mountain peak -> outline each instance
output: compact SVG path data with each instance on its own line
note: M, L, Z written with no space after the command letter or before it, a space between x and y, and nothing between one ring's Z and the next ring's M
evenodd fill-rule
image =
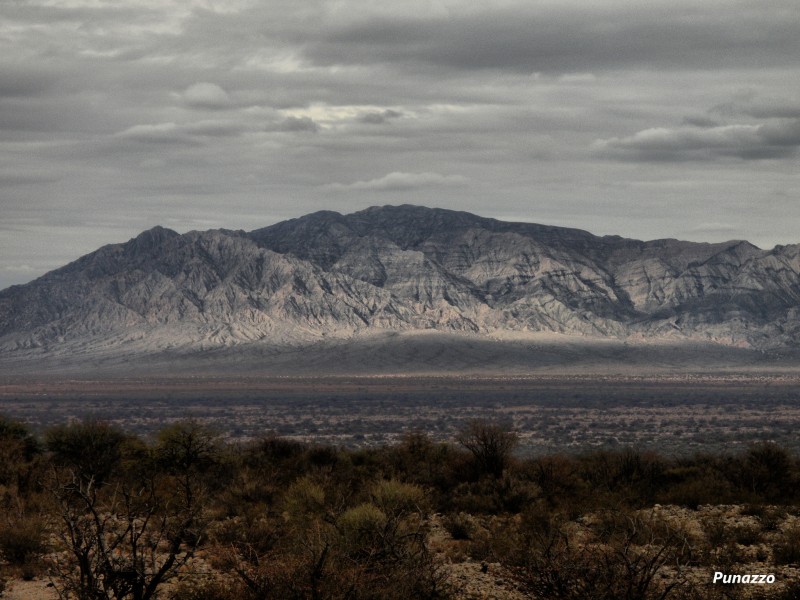
M161 246L165 241L179 237L181 235L173 230L158 225L144 231L132 239L126 244L126 248L133 253L138 253L150 251L155 248Z

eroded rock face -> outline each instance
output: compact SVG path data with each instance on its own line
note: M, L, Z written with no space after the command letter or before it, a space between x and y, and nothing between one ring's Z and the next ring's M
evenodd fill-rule
M39 347L51 352L116 344L140 345L143 349L184 348L189 351L267 339L275 342L352 334L372 330L436 330L490 333L501 331L550 331L570 334L642 338L699 339L763 349L795 347L800 344L800 246L780 246L766 252L742 241L708 245L668 240L644 242L611 236L599 237L578 230L522 223L508 223L460 212L411 206L375 207L349 215L323 211L250 232L218 230L183 234L156 227L123 244L106 246L31 283L0 291L0 351L9 352Z

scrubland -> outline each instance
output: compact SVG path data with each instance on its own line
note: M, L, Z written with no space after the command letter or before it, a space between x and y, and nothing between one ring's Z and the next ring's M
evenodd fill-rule
M23 423L0 418L0 582L9 598L164 598L169 600L518 598L623 600L800 599L800 459L789 450L771 443L758 443L740 452L671 457L629 448L531 456L517 455L518 435L504 424L478 420L468 421L449 442L436 441L421 433L407 433L395 444L365 448L341 448L268 435L242 444L226 441L205 425L194 421L176 422L145 438L97 420L56 425L35 436ZM774 575L774 584L724 584L712 582L714 573Z

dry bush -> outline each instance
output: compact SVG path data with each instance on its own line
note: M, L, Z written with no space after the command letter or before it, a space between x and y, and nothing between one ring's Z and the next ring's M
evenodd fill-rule
M181 497L180 490L165 486L155 478L130 485L121 482L98 485L91 479L86 480L74 474L63 479L63 474L54 474L52 492L58 508L60 524L58 536L64 552L54 556L53 566L56 588L61 598L122 600L128 598L143 600L156 598L161 586L177 576L191 558L200 538L196 531L201 510L195 498Z
M246 596L246 591L241 588L237 583L227 580L221 580L215 577L203 577L188 579L181 582L169 593L169 600L243 600Z
M472 515L463 512L457 513L449 513L442 518L442 525L454 540L471 540L479 526Z
M772 547L773 561L776 565L800 565L800 523L796 523L782 531Z
M343 500L335 494L329 494L310 477L301 477L284 494L282 517L266 521L259 534L241 519L230 519L227 526L214 533L221 553L227 552L227 564L217 565L237 575L243 586L242 598L258 600L304 598L334 599L367 598L397 600L404 598L442 598L443 576L426 548L426 533L421 514L427 504L424 491L419 486L386 479L373 484L360 496L370 499L354 506L340 506Z
M4 560L12 565L21 566L39 557L47 551L46 540L47 529L44 520L38 517L12 516L4 521L0 521L0 555Z
M678 591L686 585L679 568L688 562L687 541L682 534L653 517L621 512L603 515L591 528L540 510L523 518L518 546L502 558L533 598L553 600L660 600L678 597ZM669 579L660 576L668 570L672 571Z
M472 454L476 470L478 475L487 475L497 478L501 476L510 463L512 452L518 442L518 436L507 427L498 423L493 423L481 420L471 420L459 433L456 438L461 445Z

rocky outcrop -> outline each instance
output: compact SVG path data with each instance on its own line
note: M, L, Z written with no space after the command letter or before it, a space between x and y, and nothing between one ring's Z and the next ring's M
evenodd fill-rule
M128 344L147 350L179 347L191 351L262 340L278 343L328 336L343 337L370 330L438 330L493 334L506 330L555 332L579 335L703 340L764 350L800 346L800 246L780 246L766 252L744 241L708 244L663 240L644 242L612 236L598 237L584 231L525 223L507 223L466 213L412 206L385 206L345 215L326 210L250 232L219 230L183 234L157 226L126 243L106 246L33 282L0 291L0 351L11 353L37 348L50 353Z

